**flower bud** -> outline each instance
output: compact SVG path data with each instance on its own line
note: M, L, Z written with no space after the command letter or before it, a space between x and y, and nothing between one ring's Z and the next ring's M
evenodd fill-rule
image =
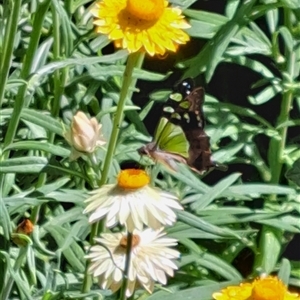
M20 247L26 246L28 242L26 239L20 237L19 234L27 235L28 236L32 233L34 229L34 225L32 223L29 219L24 219L17 227L15 231L12 235L12 241L17 245Z
M93 153L95 150L95 148L103 145L106 143L102 135L101 130L102 125L98 123L95 117L90 119L82 112L79 110L73 118L71 125L70 130L65 133L65 138L72 147L73 147L71 155L71 159L75 159L84 153Z

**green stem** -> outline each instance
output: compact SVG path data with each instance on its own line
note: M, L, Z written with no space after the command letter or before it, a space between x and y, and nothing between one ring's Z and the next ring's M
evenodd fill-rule
M126 256L123 281L122 283L121 290L120 300L127 300L126 293L128 282L128 277L130 266L131 256L132 242L133 238L133 234L129 232L127 234L127 241Z
M140 67L143 61L144 55L140 53L134 53L129 55L128 59L124 73L122 87L116 113L113 124L113 128L109 142L106 156L105 160L101 179L98 186L100 186L106 183L111 166L114 154L118 136L123 118L124 114L124 107L126 102L126 98L129 92L131 95L133 88L133 82L135 86L135 82L132 81L132 77L133 71L135 67Z
M281 253L283 233L281 230L268 226L264 226L261 233L259 244L259 252L255 259L254 269L269 273L274 270L276 264ZM268 160L271 172L271 178L270 182L273 184L279 184L282 172L283 162L283 156L286 144L287 132L288 126L279 129L278 132L280 139L271 138L268 154ZM283 93L280 112L279 116L277 120L277 125L284 123L289 121L289 113L291 109L294 95L292 90L288 90ZM294 52L286 47L285 51L285 55L287 63L285 72L289 74L290 78L294 79L294 67L296 64L296 56ZM287 8L285 11L285 26L291 30L292 12ZM270 195L268 202L272 202L276 201L276 195Z
M13 9L11 15L10 13L8 19L4 37L3 41L3 45L2 58L0 64L1 75L0 78L0 105L1 107L3 102L5 91L5 89L8 77L10 67L12 59L13 48L15 40L18 23L19 19L19 15L22 1L20 0L15 0L13 5Z
M59 17L54 4L52 3L51 7L53 23L53 36L54 40L53 45L53 56L54 60L59 60L60 58L60 46L61 48L60 38ZM56 116L58 114L59 110L60 101L61 95L60 86L60 71L59 69L54 71L54 100L51 109L52 115Z
M2 47L0 55L0 106L1 108L4 98L6 85L7 81L12 60L14 45L19 19L20 10L22 2L21 0L14 0L3 4L3 16L8 15L6 26L5 25L5 16L1 21L1 31L0 35L2 35L2 28L5 28L5 31L3 30L4 35L2 41ZM4 282L6 270L5 264L3 260L0 260L0 294L5 288ZM0 248L4 251L9 252L9 241L4 237L0 243ZM2 173L0 176L0 187L1 195L3 190L2 188L5 183L5 178ZM9 4L13 3L12 11L10 11ZM0 298L3 299L3 297Z
M1 295L0 299L5 300L9 299L10 292L14 282L14 278L11 276L9 276L6 284L2 294ZM21 247L13 269L16 271L20 269L22 265L24 259L26 255L27 249L27 247Z
M107 182L108 176L111 166L114 154L121 125L124 115L124 108L128 95L131 95L136 82L137 81L132 79L133 72L135 67L140 67L143 61L144 53L134 53L129 55L124 73L121 91L119 101L117 105L117 109L113 123L112 133L111 134L106 155L102 175L98 186L101 186ZM92 284L92 277L88 273L89 262L87 262L86 265L84 280L82 290L83 293L87 293L89 291ZM99 235L101 229L102 232L102 226L99 225L104 224L100 221L92 225L90 237L90 244L93 245L95 236Z
M35 18L33 24L33 29L27 51L25 57L20 75L20 79L26 80L29 75L35 53L38 46L39 41L43 24L44 18L50 4L50 0L45 0L44 2L40 3L35 15ZM27 85L22 85L19 89L14 105L12 114L5 137L4 141L3 148L7 147L8 145L12 143L16 133L20 118L21 112L25 102L25 97L27 89ZM6 160L9 156L10 151L6 151L3 156Z
M67 70L63 69L62 71L58 70L54 71L54 98L52 102L51 113L53 117L57 117L59 113L60 105L60 101L64 91L64 86L66 78L65 74ZM59 17L57 12L53 3L51 3L51 7L53 24L53 36L54 40L53 45L53 58L55 61L59 60L61 55L60 34L60 26ZM40 210L40 206L35 206L32 211L30 220L31 220L33 224L36 224ZM44 185L46 181L47 177L47 173L43 173L39 175L38 181L36 187L37 188ZM48 142L53 144L55 139L55 133L51 132L48 139ZM61 72L63 72L63 76L61 76Z

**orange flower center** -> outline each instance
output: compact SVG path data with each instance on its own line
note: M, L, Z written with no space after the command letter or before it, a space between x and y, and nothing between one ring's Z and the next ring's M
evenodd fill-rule
M163 13L164 9L164 0L128 0L126 10L133 16L140 19L148 21L154 21L158 19Z
M132 238L132 248L133 248L139 244L140 240L140 236L136 235L133 235ZM127 246L127 240L128 242L127 236L123 236L121 240L120 241L120 247L125 248L126 250Z
M145 171L137 169L127 169L121 171L118 177L118 186L125 189L137 189L145 186L150 183L150 178Z
M253 284L253 288L252 292L251 299L256 300L284 300L286 289L285 285L279 280L277 278L273 277L268 277L263 279L259 279Z

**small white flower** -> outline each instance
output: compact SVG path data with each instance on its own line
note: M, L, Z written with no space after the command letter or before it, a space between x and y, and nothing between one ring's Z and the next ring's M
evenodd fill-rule
M88 205L83 213L88 213L92 212L89 218L89 222L92 223L106 217L106 226L111 227L118 224L125 225L130 233L135 229L142 230L144 224L153 229L158 229L163 225L172 225L176 220L176 215L172 209L183 209L176 197L170 194L149 186L150 179L146 172L138 169L128 169L120 172L117 184L105 185L99 189L91 192L92 196L85 201Z
M171 238L167 238L160 228L157 232L149 228L143 231L134 230L133 235L131 252L131 256L128 275L128 283L126 293L127 297L131 296L135 288L137 283L144 288L150 293L152 293L155 281L163 284L167 284L167 275L172 276L177 267L173 260L179 258L180 254L177 250L169 248L177 245L177 240ZM99 277L99 283L103 289L110 289L114 292L118 290L122 283L126 258L127 238L126 233L103 233L101 237L94 240L100 244L91 247L87 258L91 260L89 271L95 277Z
M82 112L78 111L72 120L71 126L69 131L65 132L64 137L72 147L71 157L71 161L72 160L76 159L84 153L93 153L95 150L95 148L103 145L106 143L103 138L101 131L102 125L98 123L98 121L94 117L90 119Z

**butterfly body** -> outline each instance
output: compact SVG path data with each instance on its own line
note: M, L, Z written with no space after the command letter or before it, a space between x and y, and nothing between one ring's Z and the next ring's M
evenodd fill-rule
M177 167L175 161L186 164L187 162L186 158L178 154L164 151L165 150L160 150L157 146L155 142L151 142L151 143L145 145L138 150L139 154L142 155L147 155L153 159L156 162L163 164L169 168L174 171L176 171Z
M147 155L155 161L162 163L175 171L177 170L176 162L186 163L192 169L198 173L202 174L212 168L219 167L211 158L210 143L210 139L206 134L204 130L205 123L203 110L202 108L204 101L204 89L201 87L193 88L193 83L189 80L181 83L170 96L164 105L161 119L154 135L154 140L150 143L142 147L138 150L141 155Z

